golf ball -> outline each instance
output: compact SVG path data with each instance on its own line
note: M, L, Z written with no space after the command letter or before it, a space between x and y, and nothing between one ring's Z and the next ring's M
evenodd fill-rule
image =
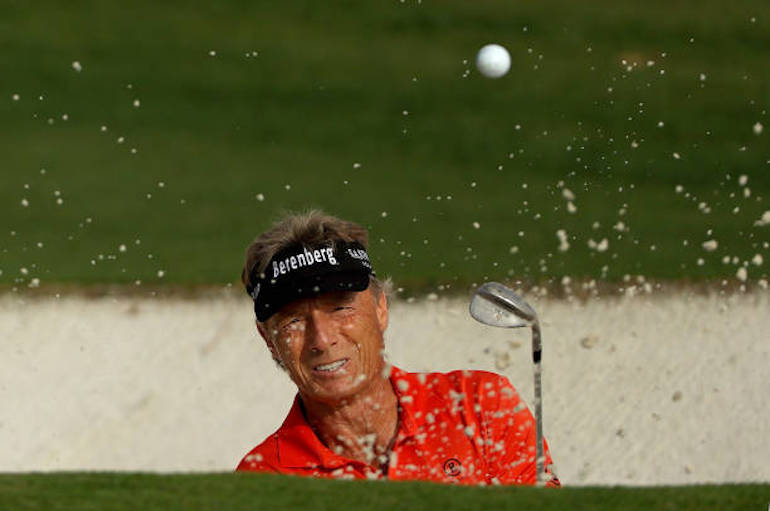
M487 44L480 49L476 58L476 65L480 73L485 76L491 78L499 78L506 74L510 68L511 61L509 53L503 46L496 44Z

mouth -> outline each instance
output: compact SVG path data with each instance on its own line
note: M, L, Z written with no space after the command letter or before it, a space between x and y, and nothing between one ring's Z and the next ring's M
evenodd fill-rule
M348 364L349 360L348 358L344 358L330 363L320 364L313 367L314 372L322 374L327 375L333 374L340 371Z

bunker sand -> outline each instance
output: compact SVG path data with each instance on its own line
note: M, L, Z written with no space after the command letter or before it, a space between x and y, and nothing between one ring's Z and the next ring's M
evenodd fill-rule
M256 332L248 298L153 299L123 296L94 299L72 296L52 298L3 295L0 306L0 471L105 470L158 471L230 471L243 454L281 425L291 403L295 388L274 364ZM527 297L541 318L544 338L544 429L564 485L646 485L770 481L770 401L766 379L770 365L770 295L765 291L727 296L680 293L574 301ZM408 370L486 369L507 375L527 402L532 398L532 369L528 330L494 330L470 319L465 299L393 303L386 343L390 361Z

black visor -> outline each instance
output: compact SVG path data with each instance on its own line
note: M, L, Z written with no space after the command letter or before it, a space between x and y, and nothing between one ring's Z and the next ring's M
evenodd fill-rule
M370 275L374 275L368 255L363 246L356 242L339 242L311 248L300 245L294 245L279 252L271 259L262 274L257 274L254 268L250 276L247 291L254 301L254 309L258 321L264 322L284 306L298 299L312 297L335 291L362 291L368 288Z

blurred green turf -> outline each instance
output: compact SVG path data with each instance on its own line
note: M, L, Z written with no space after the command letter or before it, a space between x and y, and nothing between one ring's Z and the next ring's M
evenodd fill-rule
M113 473L70 473L60 474L0 475L0 507L14 511L53 510L115 510L130 509L155 510L260 509L279 510L294 509L317 510L435 510L486 509L593 510L687 510L764 509L770 498L770 485L707 485L699 486L632 488L627 487L542 489L527 487L505 487L489 488L449 486L426 483L360 482L331 481L271 475L229 474L163 475Z
M25 287L36 277L44 284L125 282L197 284L237 282L245 245L283 210L318 206L371 227L375 268L407 287L426 290L449 284L456 289L483 278L546 281L568 276L617 280L627 273L662 279L734 278L738 265L747 263L750 280L768 277L766 267L748 263L757 253L769 258L770 227L753 225L770 206L770 120L769 19L762 1L701 2L524 2L447 0L443 2L226 2L196 6L183 2L26 2L6 0L0 20L0 155L0 284ZM514 59L510 73L500 80L484 79L472 68L475 51L487 41L508 46ZM561 186L574 192L577 211L569 214ZM570 250L559 251L558 229L569 235ZM589 249L587 241L610 241L605 253ZM700 245L710 238L720 246L708 253ZM612 228L623 221L626 233Z

